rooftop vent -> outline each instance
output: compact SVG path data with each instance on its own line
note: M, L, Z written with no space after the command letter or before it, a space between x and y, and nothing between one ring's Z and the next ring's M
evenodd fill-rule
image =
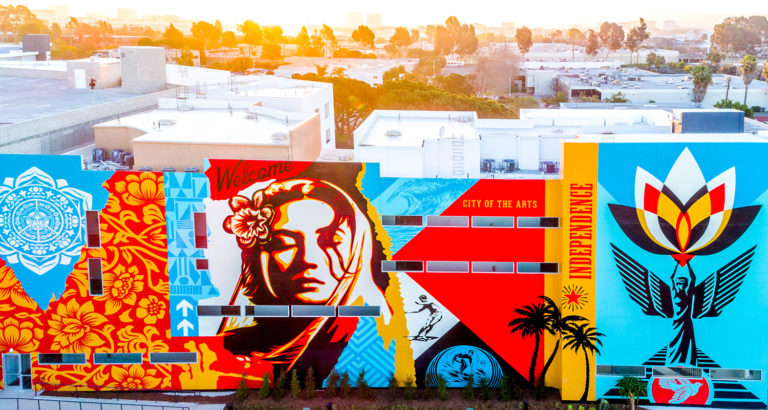
M284 131L277 131L272 134L271 137L272 140L286 140L288 137L288 133Z
M397 137L402 135L402 132L398 130L394 129L390 129L385 132L385 135L389 137Z
M457 120L458 122L463 123L467 123L472 122L472 118L469 116L460 116Z
M158 122L158 126L167 126L174 125L176 124L176 120L172 119L159 119Z

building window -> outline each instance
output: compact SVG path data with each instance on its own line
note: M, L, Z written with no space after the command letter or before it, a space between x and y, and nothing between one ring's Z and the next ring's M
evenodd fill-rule
M377 317L381 315L381 306L349 306L340 305L338 308L338 317Z
M423 226L423 217L414 215L382 215L382 224L386 226Z
M427 272L459 273L467 273L469 270L469 263L465 261L427 261Z
M330 129L326 129L326 144L330 144L331 140L331 136Z
M87 258L87 264L89 280L89 294L92 296L103 296L102 263L102 258Z
M155 364L184 364L188 363L193 364L198 362L198 356L197 352L158 352L154 353L149 353L150 363Z
M100 239L100 219L98 211L86 211L87 248L100 248L101 244Z
M207 232L206 213L194 213L194 218L193 222L194 226L195 246L197 248L207 248Z
M209 268L209 261L206 259L196 259L195 261L197 270L208 270Z
M84 353L38 353L38 365L82 365L86 364L86 357Z
M295 305L291 307L291 315L294 317L335 317L335 306L321 305Z
M517 224L518 228L559 228L559 217L517 217Z
M503 217L481 216L472 216L472 227L493 227L510 228L514 228L515 221L515 217Z
M382 271L389 272L396 272L400 271L409 272L419 272L424 270L423 266L423 262L419 261L382 261Z
M325 103L324 108L325 113L325 117L328 118L330 115L330 103Z
M142 353L94 353L94 364L142 364Z
M758 381L762 380L762 374L761 370L728 369L713 368L709 372L711 380L739 380Z
M559 273L559 263L550 263L528 262L518 262L517 265L517 273Z
M249 305L245 307L245 316L260 317L290 317L290 307L287 305Z
M604 376L624 376L645 377L645 366L625 366L603 365L597 365L597 375Z
M515 262L472 262L472 271L476 273L514 273L515 269Z
M241 306L225 305L199 305L197 308L198 316L241 316Z
M702 378L702 368L675 367L653 367L653 376L657 377L694 378Z
M427 217L427 226L432 227L469 227L469 216L445 216L431 215Z

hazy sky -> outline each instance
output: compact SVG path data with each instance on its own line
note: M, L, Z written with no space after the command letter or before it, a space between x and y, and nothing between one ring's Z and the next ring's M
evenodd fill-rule
M709 0L649 0L624 2L601 0L535 0L531 1L457 0L426 1L422 0L268 0L217 0L213 1L143 0L102 0L97 3L90 0L17 0L22 4L34 9L45 9L54 4L67 4L72 15L83 15L88 12L99 12L114 17L117 7L135 8L139 14L173 14L185 18L212 20L218 19L225 23L240 22L248 17L262 24L280 24L290 28L309 23L343 24L348 13L357 12L363 13L381 12L384 25L404 25L413 26L443 22L449 15L455 15L463 22L477 22L488 25L498 25L502 22L514 22L517 26L526 25L533 27L557 27L575 24L590 26L605 20L618 21L632 21L641 16L649 20L676 20L682 24L699 24L709 26L726 16L741 15L766 14L765 1L716 2ZM690 10L707 10L701 13L694 13Z

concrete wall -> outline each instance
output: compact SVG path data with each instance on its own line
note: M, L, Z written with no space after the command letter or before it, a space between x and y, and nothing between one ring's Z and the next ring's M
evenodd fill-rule
M93 125L114 119L121 115L126 115L148 110L156 107L158 97L168 97L175 95L173 89L164 92L139 96L134 98L117 101L48 116L43 118L15 123L7 126L0 127L0 153L27 154L55 154L69 150L74 147L92 142L94 137Z
M96 81L95 88L100 89L116 87L121 84L121 66L119 62L107 63L99 61L81 60L67 61L67 86L71 88L76 88L75 70L85 70L85 78L86 88L91 88L88 84L92 78Z
M95 146L99 148L103 148L107 150L107 152L117 148L129 151L133 151L133 145L132 140L137 137L145 134L145 132L135 128L127 126L93 126Z
M289 140L290 159L294 161L316 161L320 155L322 143L321 138L320 119L320 115L315 115L307 120L297 125L294 129L290 131Z
M161 47L120 47L122 87L124 92L140 94L157 92L166 89L167 80L165 62L165 50Z
M51 79L60 80L67 80L67 72L63 70L56 70L25 67L20 66L18 67L9 67L0 67L0 76L31 78Z
M179 172L189 167L196 167L202 170L204 165L204 158L229 159L275 160L290 160L289 146L274 146L206 144L145 142L137 140L133 142L133 152L135 156L134 170L143 167L151 167L155 170L159 170L165 167L173 167ZM174 155L169 155L170 151Z

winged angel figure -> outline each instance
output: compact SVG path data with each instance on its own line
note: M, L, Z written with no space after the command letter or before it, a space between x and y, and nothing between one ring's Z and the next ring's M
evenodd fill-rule
M734 300L746 276L755 252L755 246L746 251L698 283L690 262L697 255L712 255L725 249L737 240L748 228L760 210L760 206L733 207L735 192L735 168L730 168L707 183L690 151L686 148L677 159L664 183L641 168L637 168L635 187L635 207L608 204L612 214L623 231L636 245L651 253L670 255L676 262L669 284L612 243L614 258L626 289L631 299L638 304L646 315L673 319L673 325L677 333L667 349L667 364L697 365L697 357L693 319L720 316L722 309Z

